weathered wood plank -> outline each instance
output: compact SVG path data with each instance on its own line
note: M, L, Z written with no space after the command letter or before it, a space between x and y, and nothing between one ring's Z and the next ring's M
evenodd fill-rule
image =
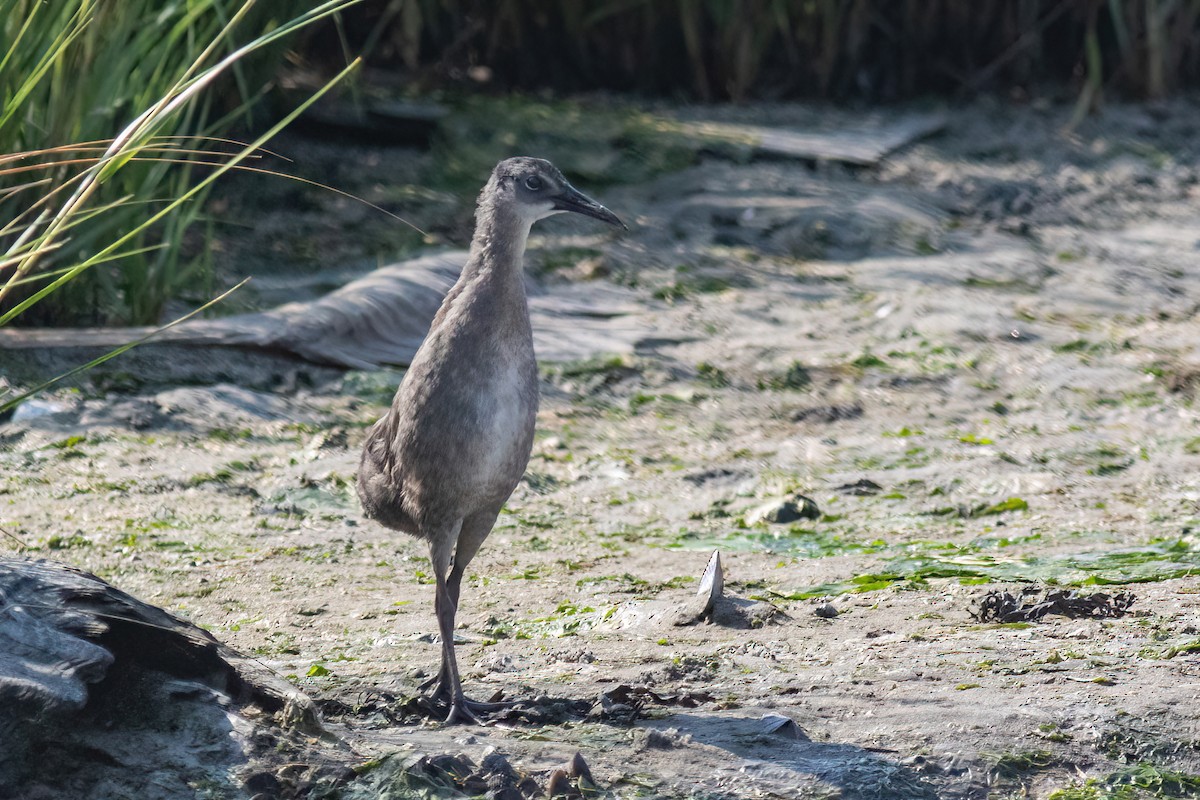
M466 251L445 251L377 269L314 301L289 303L267 311L242 314L221 319L189 321L159 333L149 342L251 348L291 353L314 363L362 369L407 364L425 336L444 295L457 278L467 257ZM634 293L620 287L589 284L530 292L529 303L538 358L545 361L581 360L598 355L632 352L637 342L657 332L653 324L633 301ZM153 328L32 329L0 328L0 350L77 347L114 348L149 335Z
M704 121L680 123L679 131L703 140L745 145L756 152L776 156L818 161L834 161L864 166L875 166L892 151L939 131L947 125L947 117L942 112L906 116L873 128L846 129L833 131L806 131L775 127Z

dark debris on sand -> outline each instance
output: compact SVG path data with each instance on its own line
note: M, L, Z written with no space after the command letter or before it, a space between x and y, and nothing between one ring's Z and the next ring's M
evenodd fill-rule
M599 694L595 699L575 699L543 695L509 703L506 708L487 714L487 722L503 724L554 725L585 720L629 724L644 717L644 709L651 705L693 708L714 700L713 696L704 692L660 693L647 687L622 684ZM317 700L316 704L326 718L336 722L351 718L381 727L419 724L425 721L441 721L449 713L446 704L421 695L399 695L371 688L354 697L347 696ZM488 698L488 702L499 703L503 701L502 694Z
M524 774L514 767L503 753L493 751L478 761L463 753L431 755L416 753L403 757L392 755L378 761L363 765L365 780L350 793L351 798L436 797L469 797L490 800L526 800L549 797L576 799L599 796L604 791L596 783L582 754L577 752L563 764L543 772Z
M1009 592L994 590L989 592L981 598L976 608L971 611L972 617L981 622L1036 622L1048 615L1054 614L1074 618L1109 618L1120 617L1126 614L1137 598L1130 592L1120 592L1112 595L1102 592L1085 595L1075 590L1046 589L1039 600L1028 601L1023 598L1040 593L1038 589L1025 589L1017 596Z

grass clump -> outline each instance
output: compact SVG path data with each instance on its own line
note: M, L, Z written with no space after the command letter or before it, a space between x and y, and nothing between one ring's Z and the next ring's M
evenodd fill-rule
M23 202L25 209L0 230L0 249L21 255L18 261L0 261L0 278L42 278L0 290L0 312L10 311L83 253L94 252L115 239L128 238L123 251L65 285L23 316L24 324L156 324L166 302L184 289L208 286L207 262L184 253L186 232L199 218L206 187L190 195L195 202L171 207L151 226L142 226L147 217L195 187L197 169L222 162L239 148L218 140L243 118L236 111L248 108L283 50L252 48L237 56L244 43L276 27L290 5L279 0L251 4L240 0L196 0L186 3L163 3L156 0L63 0L51 4L34 0L0 1L0 40L8 43L0 76L0 155L0 190L10 202ZM68 205L90 193L90 206L104 213L72 214L69 248L58 236L31 250L18 245L33 230L32 245L43 232L66 228L50 218L41 228L36 218L62 203ZM219 79L232 105L223 105L210 94L186 89ZM125 140L111 139L136 118L146 124ZM210 71L224 59L231 59L225 68ZM84 176L96 168L94 184Z
M236 142L215 135L233 123L206 90L223 80L236 79L253 54L264 52L285 36L357 0L329 0L285 23L257 17L264 34L239 43L238 39L258 13L270 14L271 2L208 0L166 5L148 0L124 2L0 0L0 133L0 197L9 205L8 221L0 225L0 327L20 318L23 323L157 322L165 304L192 275L180 270L184 233L198 216L197 203L220 176L240 166L354 66L343 71L328 85L249 144ZM144 341L144 336L9 400L10 391L0 393L0 412L60 380L101 363ZM207 308L212 300L176 322Z
M781 373L767 376L759 380L758 389L785 390L802 390L812 385L812 377L808 370L798 361L794 361Z
M1200 776L1164 768L1145 762L1125 767L1099 779L1092 779L1052 792L1046 800L1151 800L1181 800L1200 796Z

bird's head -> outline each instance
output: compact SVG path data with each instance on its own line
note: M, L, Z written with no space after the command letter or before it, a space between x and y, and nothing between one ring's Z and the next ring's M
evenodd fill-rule
M543 159L528 157L513 157L500 162L493 172L492 185L499 196L497 199L511 206L521 218L527 220L529 224L557 213L574 212L595 218L615 226L627 228L619 218L605 207L575 189L554 165Z

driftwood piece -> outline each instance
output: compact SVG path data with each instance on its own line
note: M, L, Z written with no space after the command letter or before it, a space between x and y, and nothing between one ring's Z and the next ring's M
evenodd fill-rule
M156 607L132 597L91 574L57 562L0 555L0 707L19 710L26 716L69 713L85 707L91 686L102 683L114 671L152 671L176 678L200 681L238 703L254 703L271 713L295 706L288 713L316 726L316 712L310 701L288 683L218 642L211 634Z
M941 113L914 114L876 127L838 130L829 132L792 130L786 128L703 121L680 123L679 131L700 140L744 145L750 147L753 152L767 155L815 161L833 161L862 166L875 166L893 151L943 129L947 123L947 116Z
M246 772L276 768L284 753L313 761L312 773L332 770L333 780L347 779L335 742L325 735L313 703L283 679L221 644L209 633L116 589L93 575L55 562L0 556L0 800L38 797L47 800L71 800L82 797L151 797L173 800L194 799L195 780L210 783L221 796L247 796L240 790L258 780ZM268 775L273 785L285 782Z
M467 257L466 251L448 251L379 268L314 301L289 303L267 311L185 323L162 332L149 341L175 344L253 348L291 353L314 363L369 370L384 365L406 365L422 341L446 291L457 278ZM644 319L634 319L633 293L617 287L591 283L580 286L570 285L543 292L531 284L529 302L537 354L540 360L559 361L581 360L598 355L627 353L653 330ZM153 331L148 327L126 328L58 329L0 329L0 349L85 347L112 348L140 339Z

